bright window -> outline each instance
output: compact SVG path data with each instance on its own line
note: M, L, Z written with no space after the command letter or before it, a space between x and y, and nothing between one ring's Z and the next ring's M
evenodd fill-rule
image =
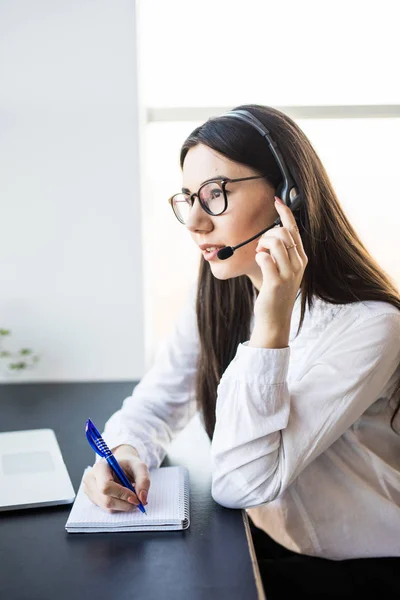
M399 4L397 0L330 0L282 0L278 2L253 0L202 0L198 2L183 0L144 0L139 3L141 23L139 31L142 70L143 100L146 106L228 106L250 102L272 105L307 105L398 104L400 100L399 69Z

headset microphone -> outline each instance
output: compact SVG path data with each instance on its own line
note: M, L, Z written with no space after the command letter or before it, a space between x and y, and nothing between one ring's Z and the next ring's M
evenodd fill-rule
M302 196L297 192L294 181L282 156L277 145L272 138L268 130L263 123L248 111L242 110L237 110L226 113L222 116L237 118L249 124L254 127L266 138L272 153L282 174L283 182L278 188L276 195L294 212L296 211L302 202ZM217 256L220 260L224 260L232 256L235 250L261 236L262 234L276 226L283 226L279 216L274 223L247 240L233 247L227 246L218 251Z

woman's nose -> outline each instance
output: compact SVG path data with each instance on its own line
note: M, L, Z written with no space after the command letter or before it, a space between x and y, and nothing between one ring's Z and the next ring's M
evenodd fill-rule
M200 224L204 224L208 220L210 219L209 215L205 212L200 203L198 198L195 196L193 204L189 212L188 218L186 222L186 227L191 231L198 229Z

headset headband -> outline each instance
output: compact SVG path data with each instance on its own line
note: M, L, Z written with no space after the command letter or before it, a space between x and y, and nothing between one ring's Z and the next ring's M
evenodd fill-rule
M239 119L254 127L266 140L280 170L283 178L283 183L277 188L277 194L289 208L298 195L295 183L281 154L278 146L271 136L270 132L262 122L249 111L237 109L239 110L230 111L220 116L226 117L230 117Z

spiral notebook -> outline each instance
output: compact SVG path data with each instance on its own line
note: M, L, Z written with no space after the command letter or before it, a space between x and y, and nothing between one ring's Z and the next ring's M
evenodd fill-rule
M128 512L109 513L92 503L84 491L82 481L65 526L68 533L124 532L147 531L159 531L182 530L188 528L190 524L189 495L189 473L185 466L169 466L150 470L150 479L151 483L148 496L145 515L138 509ZM86 467L84 474L91 468Z

